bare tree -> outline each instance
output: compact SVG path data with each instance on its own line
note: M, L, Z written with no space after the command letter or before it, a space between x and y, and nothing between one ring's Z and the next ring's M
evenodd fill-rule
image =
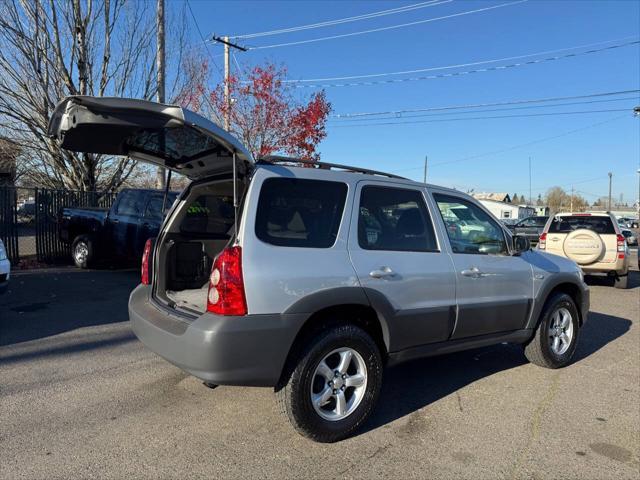
M18 170L33 183L48 187L90 190L113 190L126 181L136 164L128 158L64 151L47 136L46 130L50 114L58 101L68 95L118 96L151 99L156 92L155 55L155 26L152 4L133 0L1 0L0 5L0 130L22 148L24 161L19 162ZM185 59L186 17L183 10L175 13L175 22L171 23L167 32L167 57L178 67ZM173 77L168 83L174 99L191 81L182 74L182 68L174 68Z
M561 187L556 186L549 189L546 194L546 203L552 212L556 213L562 211L569 211L572 206L574 211L583 211L588 207L588 203L581 195L571 195L564 191Z
M0 186L13 186L16 178L16 161L20 154L21 150L19 146L7 139L0 136Z

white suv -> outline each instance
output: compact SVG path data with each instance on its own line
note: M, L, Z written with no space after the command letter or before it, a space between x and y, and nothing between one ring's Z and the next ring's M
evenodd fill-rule
M616 288L627 288L629 265L629 251L624 237L621 232L615 217L609 213L559 213L549 219L540 238L539 248L554 254L572 259L579 265L585 274L607 274L613 281Z

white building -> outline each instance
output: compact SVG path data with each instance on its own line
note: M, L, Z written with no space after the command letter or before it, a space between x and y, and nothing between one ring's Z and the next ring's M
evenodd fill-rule
M516 205L509 203L494 200L484 199L477 199L494 215L500 219L520 219L535 215L536 213L535 208L524 205Z

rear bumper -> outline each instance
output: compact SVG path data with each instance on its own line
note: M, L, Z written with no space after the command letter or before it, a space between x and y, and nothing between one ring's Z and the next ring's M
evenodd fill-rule
M614 272L621 276L627 274L629 269L629 260L630 256L627 252L624 259L619 259L615 262L601 262L590 265L580 265L580 267L585 274L608 274Z
M193 321L188 321L152 303L150 298L151 286L139 285L131 294L129 302L129 318L134 332L144 345L171 363L200 379L215 384L257 386L275 386L279 379L291 346L307 314L294 314L250 315L239 317L226 317L205 313Z

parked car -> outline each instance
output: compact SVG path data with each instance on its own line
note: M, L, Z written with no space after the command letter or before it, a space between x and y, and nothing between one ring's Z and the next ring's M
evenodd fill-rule
M31 222L34 220L36 212L36 206L35 202L31 201L30 202L26 202L19 206L16 213L20 223L26 223Z
M589 306L589 291L574 261L530 249L526 237L514 236L474 198L455 190L423 184L391 175L352 167L275 158L255 160L235 138L215 124L183 108L136 100L69 97L56 107L48 133L69 150L123 154L169 168L193 180L173 206L157 237L146 242L141 269L141 284L130 294L129 313L134 332L149 349L210 385L273 386L281 409L298 432L320 442L336 441L351 435L364 423L376 406L385 366L415 358L507 342L521 344L529 361L551 369L570 364ZM460 220L477 228L449 229L444 217L453 225Z
M543 231L548 218L545 216L531 216L520 220L514 224L506 226L514 233L526 236L530 241L534 245L538 243L538 240Z
M629 246L634 246L638 245L638 240L637 235L634 231L627 228L620 228L621 233L625 237L626 241Z
M67 207L61 209L58 224L58 230L61 241L71 244L72 259L77 267L86 268L99 258L109 258L140 259L147 239L156 236L163 218L162 209L164 198L164 192L158 190L124 189L117 196L111 208ZM177 196L176 192L168 192L167 205L171 205Z
M621 217L617 219L618 223L621 227L628 228L638 228L638 219L627 217Z
M4 293L8 287L10 276L10 271L11 265L9 259L8 261L6 250L3 242L0 238L0 294Z
M613 282L616 288L627 288L629 265L629 250L624 236L621 232L614 216L609 213L560 213L549 219L540 238L539 249L545 249L550 253L572 259L579 265L585 274L600 275L607 275Z

